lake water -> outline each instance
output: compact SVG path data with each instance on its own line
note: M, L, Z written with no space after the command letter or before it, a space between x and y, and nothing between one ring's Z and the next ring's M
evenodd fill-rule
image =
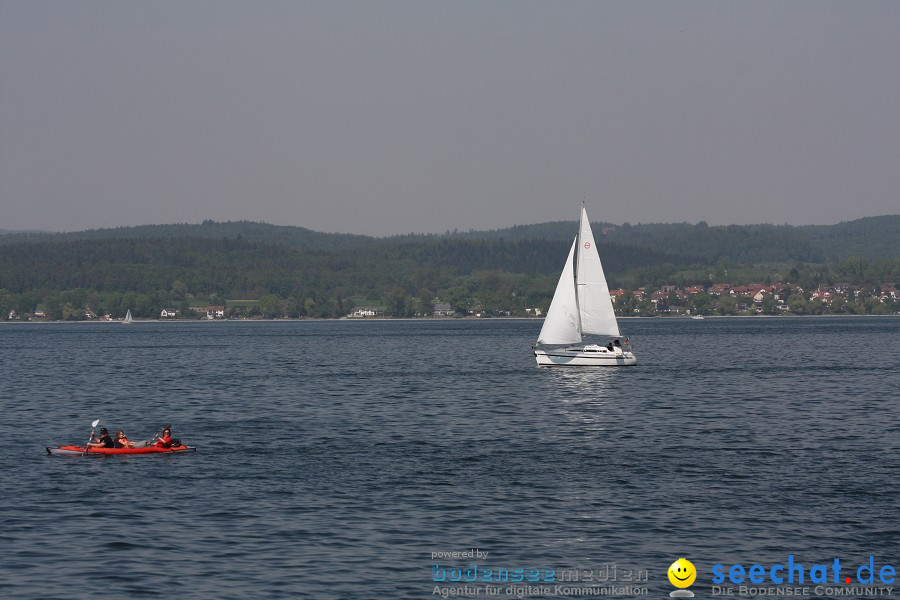
M618 584L626 571L647 571L646 597L665 598L672 589L665 572L675 559L686 556L699 571L693 592L709 597L713 565L785 563L790 555L807 568L839 559L848 576L873 556L875 570L888 563L900 572L900 318L784 318L625 320L622 328L636 346L637 367L587 370L538 370L529 349L541 322L522 320L81 324L13 324L0 326L3 494L0 503L0 593L5 598L169 597L192 598L428 598L475 562L479 570L529 568L599 574L614 564ZM169 421L175 436L200 449L189 455L87 458L46 456L44 446L84 442L95 418L112 431L123 427L132 439L150 437ZM473 549L488 553L487 559L431 556Z

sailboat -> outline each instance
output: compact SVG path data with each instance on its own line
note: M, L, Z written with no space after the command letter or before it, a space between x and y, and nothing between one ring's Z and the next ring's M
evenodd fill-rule
M128 309L125 318L123 322L123 324L129 324L133 323L133 320L130 309Z
M620 334L608 288L584 204L581 211L578 231L570 251L533 352L538 365L542 367L621 366L635 365L637 360L626 339L625 346L620 341ZM615 338L606 346L590 343L583 343L585 334Z

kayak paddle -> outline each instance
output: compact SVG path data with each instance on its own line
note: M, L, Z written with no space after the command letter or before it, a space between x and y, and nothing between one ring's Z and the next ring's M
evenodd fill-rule
M99 419L92 421L92 428L89 440L88 441L85 445L85 449L82 453L82 457L88 451L89 447L89 445L88 445L93 438L94 436L94 428L100 423Z

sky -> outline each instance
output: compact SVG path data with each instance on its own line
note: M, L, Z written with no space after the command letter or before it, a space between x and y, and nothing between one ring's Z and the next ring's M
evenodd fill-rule
M0 0L0 229L67 231L119 226L245 219L333 232L380 236L479 229L576 219L583 199L592 220L616 223L678 222L828 224L900 211L900 1L793 1L365 0Z

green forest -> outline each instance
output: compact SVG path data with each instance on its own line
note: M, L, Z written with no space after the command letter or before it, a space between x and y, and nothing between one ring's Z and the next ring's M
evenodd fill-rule
M0 319L17 318L39 312L54 320L80 320L106 315L119 319L128 309L138 318L158 318L162 309L173 309L182 318L197 318L196 306L226 306L227 316L332 318L344 316L359 307L378 307L386 317L431 315L435 302L449 303L457 314L524 315L529 308L547 309L575 229L575 222L551 223L482 232L448 232L443 235L410 235L385 238L325 233L264 223L207 221L201 224L157 225L66 233L0 233ZM655 291L662 286L682 287L727 282L734 285L789 283L800 285L807 293L823 285L853 285L876 291L900 281L900 215L868 218L832 226L801 227L764 225L715 227L705 224L593 225L611 289Z

